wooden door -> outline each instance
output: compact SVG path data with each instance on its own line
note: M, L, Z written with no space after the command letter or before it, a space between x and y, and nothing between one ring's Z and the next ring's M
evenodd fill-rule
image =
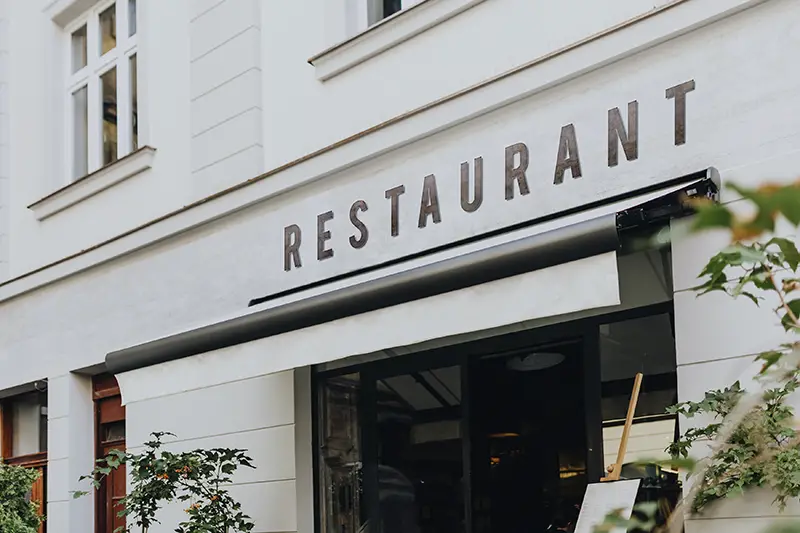
M38 514L43 517L45 513L46 489L46 469L45 465L35 469L40 475L32 487L31 496L31 500L39 504L38 510ZM45 533L46 529L46 525L43 520L39 528L39 533Z
M122 404L119 389L113 376L97 376L94 381L94 390L96 425L96 448L97 458L104 458L113 450L125 451L125 408ZM124 464L107 475L102 481L96 497L96 533L113 533L120 528L124 529L126 522L124 516L118 516L122 508L120 504L126 493L126 469Z
M120 528L124 529L126 522L124 516L119 516L119 512L123 509L119 504L126 494L126 469L124 464L117 469L113 470L109 477L105 478L101 487L105 519L105 531L102 533L112 533ZM116 443L106 444L102 447L104 456L115 449L125 451L125 443L122 441Z

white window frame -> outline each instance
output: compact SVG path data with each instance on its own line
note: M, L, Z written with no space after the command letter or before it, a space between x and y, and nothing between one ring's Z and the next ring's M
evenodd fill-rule
M129 37L128 0L102 0L64 27L63 61L67 83L64 94L65 124L67 184L85 176L74 176L75 162L73 93L87 86L88 120L87 134L88 152L87 176L104 167L103 158L102 124L103 118L101 76L116 67L117 103L117 161L133 151L131 100L132 95L130 62L133 55L137 55L137 81L141 79L141 58L138 52L138 37L141 31L138 23L141 18L137 11L142 7L137 5L136 33ZM100 14L114 4L116 21L116 47L100 56ZM86 25L87 53L87 64L76 72L72 73L72 34ZM138 148L142 146L141 127L141 107L139 103L137 113ZM142 94L137 87L137 99Z

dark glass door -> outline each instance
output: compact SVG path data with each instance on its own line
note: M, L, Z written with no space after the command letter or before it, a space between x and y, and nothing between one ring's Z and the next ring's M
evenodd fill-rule
M538 533L565 527L574 522L589 476L589 440L586 429L585 338L490 354L473 360L470 369L470 431L472 451L472 532L477 533Z
M371 381L375 410L372 416L372 439L368 446L375 455L376 468L367 475L373 476L376 489L373 504L378 510L373 516L381 526L377 529L367 528L368 532L393 533L465 533L462 391L461 365L436 368L423 368L393 373L374 374Z

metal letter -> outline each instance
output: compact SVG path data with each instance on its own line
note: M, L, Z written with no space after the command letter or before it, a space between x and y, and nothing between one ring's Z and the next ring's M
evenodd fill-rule
M290 271L293 263L296 269L302 267L302 264L299 252L299 248L301 244L301 230L299 226L295 225L291 225L284 228L284 271Z
M325 229L325 223L333 219L335 214L331 211L328 211L317 216L317 259L320 261L334 256L334 249L325 249L325 242L331 238L331 232Z
M674 142L675 146L683 145L686 141L686 94L695 90L696 85L694 80L690 80L666 90L666 99L675 99L674 124Z
M573 124L569 124L562 127L555 170L554 184L563 184L565 171L569 168L572 178L576 179L582 176L578 147L575 128Z
M619 108L613 108L608 111L608 167L618 166L618 141L621 142L627 161L637 160L638 156L638 101L633 101L628 104L628 125L627 132L624 126Z
M505 148L505 196L506 200L510 200L514 198L514 181L518 182L521 195L526 195L530 193L525 173L528 167L529 161L529 154L527 146L523 143L518 143ZM520 162L518 166L515 166L515 157L518 153L520 157Z
M394 238L399 235L399 196L405 193L405 187L401 185L385 191L385 199L391 199L391 234Z
M418 228L426 228L428 215L431 215L434 223L437 224L441 222L441 216L436 183L435 175L432 174L425 177L423 185L418 223Z
M354 235L349 237L350 245L355 249L363 248L367 244L369 233L367 227L361 220L359 220L357 215L359 211L367 212L368 208L366 202L362 200L358 200L351 205L350 212L350 221L353 225L360 233L360 237L358 238Z
M483 199L483 160L481 156L474 159L474 198L472 202L469 201L470 177L470 168L468 162L463 162L460 167L461 171L460 175L461 193L461 206L464 211L469 213L474 212L481 206Z

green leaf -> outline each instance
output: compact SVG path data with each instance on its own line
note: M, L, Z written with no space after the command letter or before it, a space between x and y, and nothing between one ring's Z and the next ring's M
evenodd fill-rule
M740 296L744 296L751 300L757 306L759 306L760 299L751 293L747 291L742 291Z
M782 317L781 322L785 330L790 330L798 326L787 311ZM800 318L800 299L796 299L791 301L787 302L787 306L792 312L796 318Z
M766 253L752 245L740 245L732 245L726 248L721 252L731 266L738 266L745 263L763 263L766 259Z
M764 362L760 371L760 374L763 374L773 366L778 363L783 356L783 352L773 350L761 353L755 360Z
M693 230L698 230L714 228L730 228L733 221L733 216L729 209L725 206L717 203L704 203L696 206L697 213L692 226Z
M796 226L800 223L800 187L796 184L782 187L774 192L773 196L776 209L789 221Z
M776 244L780 249L787 263L792 270L795 272L800 264L800 254L794 242L788 239L775 237L770 240L766 245Z

